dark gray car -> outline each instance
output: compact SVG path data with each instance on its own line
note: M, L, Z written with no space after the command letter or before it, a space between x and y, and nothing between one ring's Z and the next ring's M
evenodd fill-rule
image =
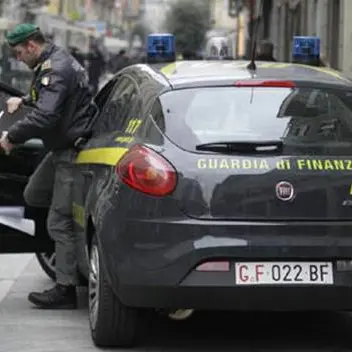
M134 65L124 69L111 79L96 98L101 110L92 138L78 155L76 183L73 206L81 256L81 271L89 280L89 313L92 338L98 346L126 346L135 343L145 314L148 310L164 312L174 318L187 318L193 310L351 310L352 278L350 259L352 250L352 181L352 83L337 72L324 68L281 63L258 62L255 74L246 68L248 62L200 61L182 61L163 66Z

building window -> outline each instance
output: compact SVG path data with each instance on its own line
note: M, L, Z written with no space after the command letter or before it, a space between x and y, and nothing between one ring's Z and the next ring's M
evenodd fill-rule
M302 8L301 10L301 5L300 2L292 12L293 26L293 35L300 35L301 33L301 14Z
M328 60L332 68L337 69L339 68L339 54L340 24L340 0L335 0L328 3L328 44L329 42L328 49Z
M312 35L316 36L318 32L319 32L317 27L318 27L317 15L318 7L318 0L314 0L313 5L313 11L311 11L311 14L310 19L312 22L312 28L313 32Z
M290 14L289 4L285 4L284 11L284 23L285 39L283 43L284 51L284 61L290 61L291 52L292 32L292 27L291 29L292 23L292 14Z
M301 7L301 18L302 16L301 25L301 33L307 34L308 30L308 15L309 11L308 10L308 5L309 7L307 0L304 0Z

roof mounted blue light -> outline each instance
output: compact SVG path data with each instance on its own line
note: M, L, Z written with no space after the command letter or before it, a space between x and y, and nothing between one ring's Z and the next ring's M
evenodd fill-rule
M153 34L149 34L147 40L147 59L149 63L168 62L172 62L176 60L175 39L174 35L167 33L155 33Z
M319 61L320 57L320 38L313 36L294 36L293 38L292 57L294 62L313 64L318 61Z

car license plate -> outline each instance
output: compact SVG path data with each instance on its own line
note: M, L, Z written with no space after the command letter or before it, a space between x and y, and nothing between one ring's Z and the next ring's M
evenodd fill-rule
M245 262L240 263L235 263L235 281L237 285L308 285L333 285L333 268L332 263L328 262Z

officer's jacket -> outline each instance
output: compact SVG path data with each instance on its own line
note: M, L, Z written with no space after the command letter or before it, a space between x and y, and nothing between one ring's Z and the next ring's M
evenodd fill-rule
M85 138L89 137L96 113L96 107L89 89L87 73L83 68L69 53L53 44L49 44L41 56L38 64L34 70L34 77L32 83L30 95L24 98L29 101L34 105L34 109L23 118L10 127L8 134L9 141L14 144L19 144L33 138L41 138L46 148L50 150L57 150L71 148L80 137Z

